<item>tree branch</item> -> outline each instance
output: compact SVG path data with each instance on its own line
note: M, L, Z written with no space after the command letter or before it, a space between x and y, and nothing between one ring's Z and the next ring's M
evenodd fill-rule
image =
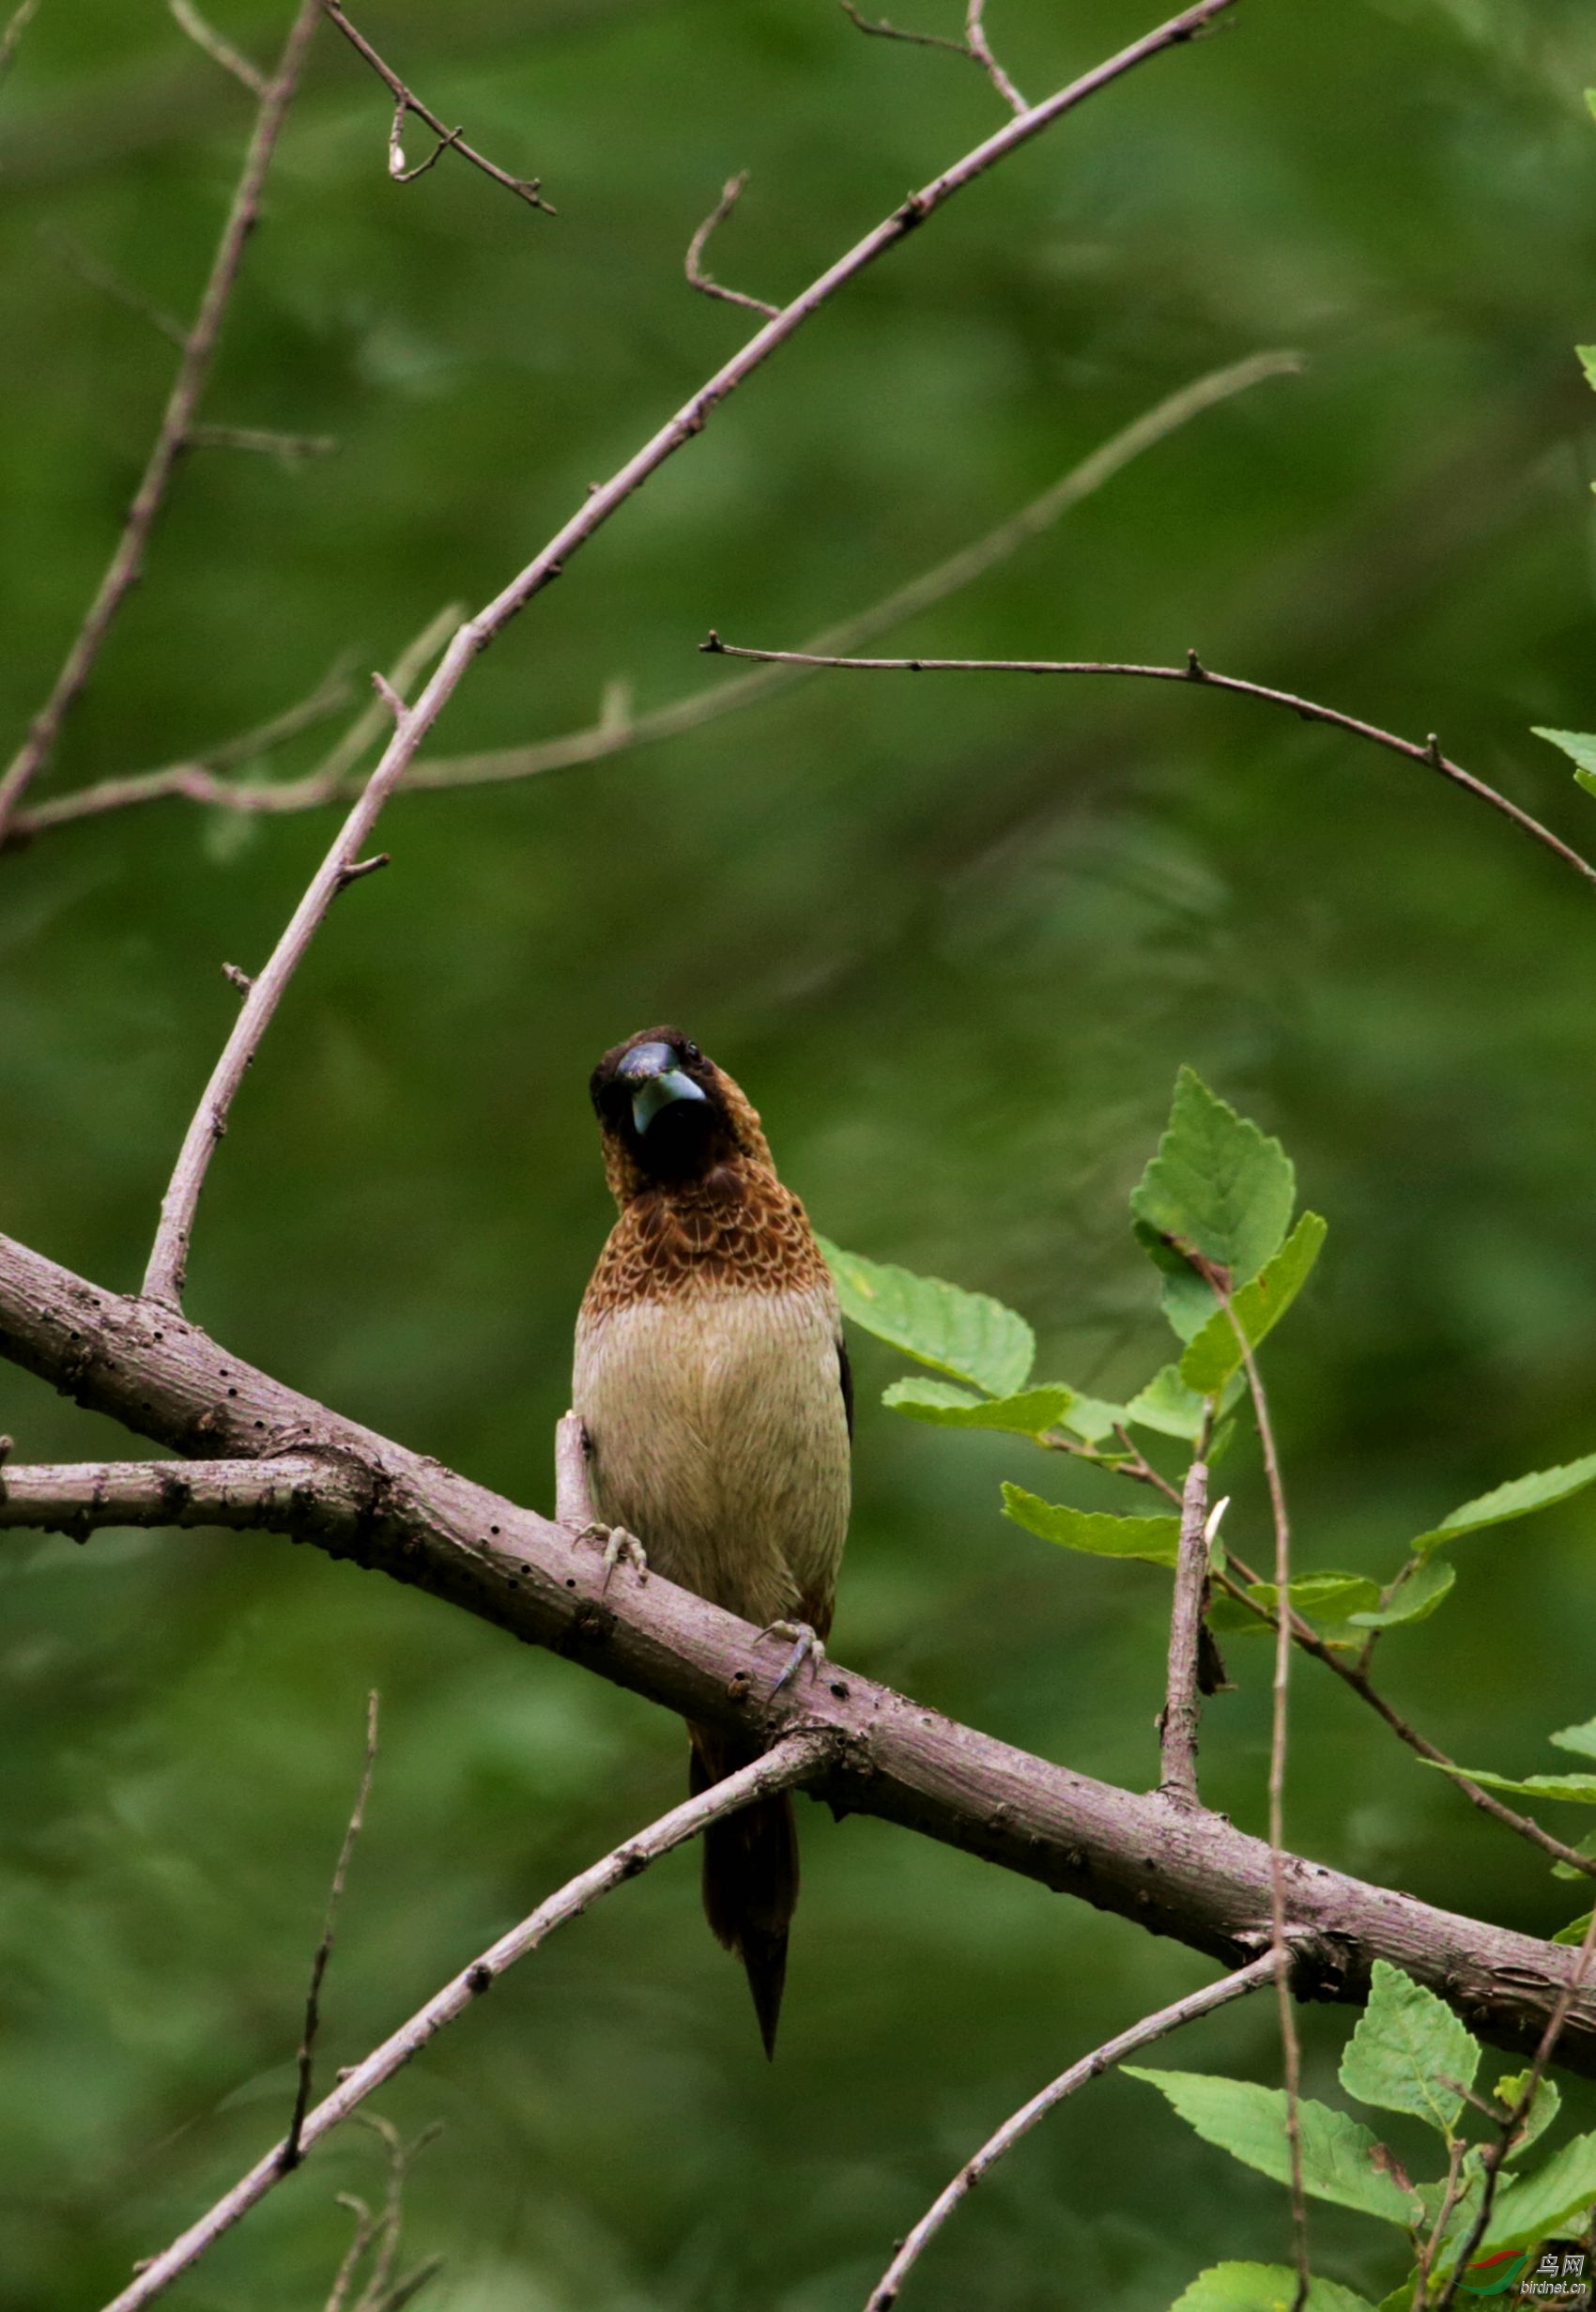
M1165 1705L1159 1720L1162 1794L1175 1803L1193 1808L1200 1803L1197 1764L1200 1716L1199 1662L1205 1594L1208 1577L1207 1495L1208 1469L1201 1455L1189 1467L1182 1496L1181 1527L1172 1601Z
M0 1470L0 1529L29 1528L62 1534L84 1543L95 1531L114 1527L222 1527L287 1533L324 1512L339 1522L357 1515L364 1492L345 1472L311 1454L290 1454L267 1459L171 1460L6 1466Z
M196 316L188 335L155 440L113 556L51 691L0 780L0 843L4 842L9 818L31 782L51 757L66 717L80 695L127 594L139 577L150 533L185 446L210 368L223 316L237 280L247 239L258 220L263 185L295 93L318 18L318 0L300 0L279 61L260 100L251 142Z
M342 2074L334 2090L305 2116L299 2144L307 2151L491 1988L494 1982L559 1927L664 1855L757 1798L812 1781L828 1756L828 1737L822 1730L790 1733L765 1755L680 1805L567 1884L468 1965L362 2061ZM211 2245L291 2172L285 2137L163 2253L148 2261L104 2312L139 2312L202 2258Z
M365 1750L357 1794L340 1849L329 1892L322 1933L313 1961L306 1999L305 2017L298 2057L298 2082L292 2116L281 2160L284 2172L298 2165L302 2156L304 2128L314 2085L314 2054L320 2023L320 1993L335 1938L338 1913L355 1843L362 1826L377 1753L379 1713L379 1696L375 1688L368 1695Z
M557 212L540 194L540 179L523 179L511 176L465 141L460 128L451 130L406 84L345 14L341 0L323 0L327 16L389 88L396 106L390 142L390 173L397 182L408 181L429 169L448 147L453 149L477 169L518 196L531 208L551 215ZM407 169L399 141L406 114L415 115L440 140L428 159L414 168Z
M1276 1979L1281 1969L1281 1955L1272 1950L1230 1975L1146 2017L1070 2067L1013 2115L963 2166L923 2217L913 2226L867 2301L865 2312L888 2312L897 2304L904 2278L957 2208L993 2166L1063 2100L1111 2068L1188 2023L1229 2004Z
M873 606L815 637L808 647L816 651L850 651L970 585L1102 487L1128 464L1202 413L1268 378L1301 373L1297 354L1272 351L1204 376L1159 402L1081 461L1015 516ZM637 717L607 708L590 728L532 744L455 758L427 756L413 763L405 783L406 792L504 783L598 763L695 730L809 679L809 669L772 666L707 686ZM244 811L291 812L326 805L346 792L344 782L382 724L370 709L362 738L336 767L330 761L303 779L193 787L194 764L182 764L105 780L20 812L11 823L9 840L16 843L69 822L174 795ZM402 692L407 689L465 615L454 607L420 639L421 657L391 678Z
M747 648L726 643L713 628L701 652L768 665L878 672L1002 672L1053 675L1111 676L1191 684L1283 707L1302 719L1331 726L1430 768L1496 809L1592 884L1596 884L1596 866L1496 790L1444 755L1434 733L1421 745L1351 716L1280 689L1209 670L1191 651L1185 668L1136 663L988 659L877 658Z
M824 1731L837 1746L822 1778L825 1796L852 1811L890 1820L1175 1938L1236 1968L1269 1944L1270 1849L1218 1816L1098 1782L1013 1749L833 1663L795 1691L775 1692L777 1664L751 1626L658 1576L607 1586L603 1549L337 1414L229 1354L198 1328L146 1301L110 1293L0 1236L0 1352L67 1395L185 1456L310 1458L318 1474L302 1519L290 1502L283 1520L299 1539L415 1586L700 1723L768 1741L795 1727ZM1486 2039L1531 2053L1577 1959L1573 1950L1441 1910L1307 1860L1293 1859L1285 1875L1295 1985L1300 1996L1359 2001L1374 1957L1384 1957L1435 1991ZM1596 2074L1596 1990L1581 1985L1560 2046L1569 2066Z
M712 235L735 206L747 183L746 170L727 180L718 202L693 235L685 255L684 270L689 284L705 294L774 317L781 310L778 306L720 285L703 270L702 258Z

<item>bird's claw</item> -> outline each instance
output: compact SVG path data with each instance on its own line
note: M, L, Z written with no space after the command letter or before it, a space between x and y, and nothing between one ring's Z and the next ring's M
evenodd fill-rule
M772 1688L772 1700L789 1684L806 1659L810 1662L812 1673L817 1672L826 1657L823 1643L812 1626L805 1623L779 1619L760 1631L760 1641L775 1636L794 1642L792 1653Z
M648 1572L647 1551L640 1541L624 1528L618 1526L607 1531L604 1550L604 1576L601 1584L601 1594L607 1586L617 1564L624 1560L632 1564L640 1582L646 1580ZM598 1531L602 1534L607 1530L600 1527Z

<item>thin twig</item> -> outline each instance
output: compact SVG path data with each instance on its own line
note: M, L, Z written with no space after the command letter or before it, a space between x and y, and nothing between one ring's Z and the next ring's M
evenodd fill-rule
M1062 2100L1112 2067L1189 2022L1215 2011L1278 1978L1281 1962L1273 1949L1238 1970L1145 2018L1068 2069L1012 2116L966 2164L909 2233L867 2301L866 2312L888 2312L896 2304L905 2277L952 2213L996 2163Z
M882 18L872 21L866 18L854 0L838 0L845 13L861 33L920 46L941 49L970 60L984 72L1012 112L1023 114L1028 103L992 53L983 26L985 0L968 0L964 39L904 29Z
M450 2023L473 2005L507 1969L540 1945L552 1931L672 1849L753 1801L812 1780L822 1769L830 1749L825 1736L802 1733L786 1737L762 1757L680 1805L570 1882L476 1959L357 2066L343 2074L333 2091L306 2115L299 2141L303 2152L335 2128ZM283 2144L277 2145L163 2253L150 2260L104 2312L136 2312L152 2302L284 2178Z
M711 412L836 292L960 191L1054 122L1141 64L1189 39L1235 0L1198 0L1185 10L994 133L908 199L767 323L606 483L590 492L580 508L511 582L455 633L423 691L399 721L363 792L246 998L187 1133L169 1185L146 1274L144 1294L170 1308L179 1309L190 1237L206 1171L239 1085L285 988L389 797L406 775L417 749L477 655L534 596L562 574L566 563L664 463L702 429ZM336 0L321 0L330 14L342 23Z
M378 2243L373 2270L356 2306L356 2312L386 2312L392 2300L389 2291L390 2277L396 2260L403 2227L404 2190L410 2163L441 2131L440 2123L430 2124L407 2145L396 2126L375 2113L361 2114L362 2122L381 2138L388 2151L389 2176L383 2213L378 2226ZM407 2284L407 2298L417 2291ZM431 2268L436 2270L439 2259L435 2259Z
M852 649L970 585L1102 487L1129 463L1206 410L1269 378L1300 373L1301 361L1292 353L1268 353L1201 378L1164 399L1105 442L1005 522L868 609L812 639L815 651ZM531 745L461 757L423 759L413 764L405 783L407 792L513 781L594 763L690 732L811 678L808 669L772 666L708 686L636 718L606 695L605 710L590 728ZM344 782L384 724L380 710L368 712L339 753L301 780L239 784L203 798L240 811L291 812L324 805L344 791ZM10 831L14 841L76 820L190 792L180 781L193 766L177 765L100 782L17 814ZM446 611L418 642L420 662L391 672L396 687L405 692L466 614L457 607Z
M342 2312L355 2273L375 2234L376 2221L368 2205L355 2195L340 2193L336 2196L337 2204L354 2212L356 2222L350 2243L339 2267L322 2312Z
M1514 2106L1500 2119L1497 2139L1484 2152L1481 2199L1469 2233L1452 2264L1435 2312L1449 2312L1462 2279L1488 2229L1501 2171L1514 2141L1528 2116L1538 2091L1596 1952L1596 1910L1593 1906L1578 1953L1575 1968L1556 1994L1542 2038Z
M353 1849L362 1825L377 1753L379 1698L375 1688L368 1695L365 1750L360 1781L330 1888L322 1934L314 1958L307 1993L303 2028L298 2057L298 2084L290 2124L282 2157L284 2172L299 2164L303 2128L313 2089L315 2047L319 2028L321 1989L334 1943L338 1914Z
M1435 2220L1424 2239L1419 2257L1409 2312L1426 2312L1429 2283L1435 2255L1449 2222L1461 2196L1459 2186L1465 2158L1470 2147L1466 2138L1460 2135L1453 2137L1450 2145L1448 2169L1443 2192ZM1493 2122L1498 2115L1492 2113Z
M459 128L450 129L400 77L345 15L341 0L322 0L327 16L390 89L396 106L389 145L391 174L399 181L407 181L425 172L447 147L457 151L463 159L536 209L551 215L556 211L540 194L540 179L520 179L501 169L466 141ZM406 114L412 114L433 131L440 143L428 161L414 169L407 169L399 141Z
M265 75L254 63L233 45L206 20L192 0L168 0L169 10L180 28L202 51L261 100L265 100L269 85Z
M1205 1594L1208 1578L1207 1498L1208 1469L1201 1455L1189 1467L1182 1496L1181 1526L1171 1613L1165 1704L1159 1720L1162 1795L1178 1804L1194 1807L1200 1803L1197 1763L1200 1715L1199 1659Z
M0 35L0 81L4 80L10 69L19 44L39 5L39 0L20 0L20 4L12 13Z
M121 605L140 575L147 543L176 467L184 450L208 375L226 305L237 281L246 242L259 217L262 189L319 17L318 0L301 0L275 70L261 99L250 145L206 285L151 450L110 563L50 693L0 780L0 844L22 795L54 751L63 722L83 690Z
M712 235L735 206L748 181L746 170L727 180L718 202L694 234L687 250L683 265L688 284L709 296L775 317L780 307L717 283L703 270L702 258Z
M104 266L71 235L54 223L39 227L39 239L63 266L84 283L145 321L170 343L181 349L186 346L188 332L182 323Z
M1304 720L1331 726L1434 770L1501 813L1591 883L1596 885L1596 867L1496 789L1443 754L1433 733L1422 745L1284 690L1212 671L1191 652L1185 667L1133 663L995 659L877 658L746 648L726 643L713 628L700 651L761 664L878 672L983 672L1123 677L1194 685L1284 707Z
M224 424L198 424L191 429L189 440L192 448L218 448L272 455L289 465L335 454L341 446L337 437L293 434L269 429Z

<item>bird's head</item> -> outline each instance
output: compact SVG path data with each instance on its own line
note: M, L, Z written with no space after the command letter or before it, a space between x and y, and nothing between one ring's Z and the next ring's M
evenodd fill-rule
M682 1187L703 1181L740 1159L768 1165L772 1160L757 1114L737 1085L678 1029L662 1026L638 1032L606 1053L592 1072L590 1089L603 1135L606 1173L618 1201L624 1204L644 1189Z

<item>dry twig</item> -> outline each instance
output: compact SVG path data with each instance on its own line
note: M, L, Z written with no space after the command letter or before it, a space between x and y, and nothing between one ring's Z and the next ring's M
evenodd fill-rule
M519 179L498 166L465 140L460 127L450 129L398 75L346 16L341 0L322 0L328 17L388 87L396 104L389 139L389 172L396 182L409 182L432 167L445 149L454 149L466 161L536 209L553 215L553 207L540 196L540 179ZM407 115L419 118L439 141L426 160L412 167L407 166L401 140Z
M717 283L703 269L702 261L710 238L738 202L747 181L746 170L727 180L718 202L691 238L684 262L685 276L692 286L708 295L772 317L781 310L775 305Z
M869 658L816 653L760 650L727 644L713 628L700 651L767 665L877 672L1005 672L1047 675L1114 676L1191 684L1281 706L1307 721L1329 725L1432 769L1495 809L1592 884L1596 884L1596 868L1549 829L1491 786L1444 755L1434 733L1421 745L1336 710L1277 688L1211 671L1192 650L1184 667L1116 662L929 658Z
M300 0L275 71L262 95L250 145L193 325L190 331L149 457L107 569L50 693L0 780L0 844L22 795L54 751L63 722L84 688L122 603L139 577L147 543L176 466L183 454L208 375L225 309L237 281L246 241L259 216L263 185L294 95L319 14L318 0Z
M379 1698L375 1688L368 1695L365 1750L360 1781L330 1888L321 1936L315 1953L307 1993L303 2029L298 2056L298 2084L290 2124L283 2153L284 2171L297 2166L300 2158L303 2129L314 2083L314 2054L320 2023L320 1993L335 1938L338 1913L353 1849L362 1826L376 1757L378 1735Z
M680 1805L567 1884L475 1960L358 2065L342 2074L335 2089L305 2116L299 2145L305 2151L338 2125L456 2017L471 2007L503 1973L540 1945L550 1933L662 1856L755 1799L801 1785L820 1773L830 1747L824 1734L807 1733L788 1736L766 1755ZM156 2299L288 2173L284 2138L164 2252L150 2260L104 2312L136 2312Z
M905 2277L949 2217L991 2167L1063 2100L1092 2079L1189 2022L1221 2008L1281 1976L1281 1957L1273 1949L1235 1972L1145 2018L1070 2067L1011 2117L964 2166L905 2238L867 2302L865 2312L888 2312L897 2304Z
M192 0L168 0L169 10L180 28L206 54L260 100L266 100L269 83L259 68L210 24Z
M39 5L39 0L22 0L7 22L0 35L0 81L4 80L10 69L19 44Z
M854 0L838 0L843 11L862 33L912 44L940 49L973 61L987 76L1003 99L1017 115L1027 110L1026 100L993 54L983 25L985 0L968 0L964 39L899 28L885 18L867 20Z
M1174 1583L1168 1654L1166 1699L1159 1721L1162 1794L1176 1803L1194 1807L1200 1803L1197 1763L1199 1734L1199 1664L1205 1598L1208 1574L1208 1472L1203 1447L1189 1467L1182 1497L1180 1539Z

